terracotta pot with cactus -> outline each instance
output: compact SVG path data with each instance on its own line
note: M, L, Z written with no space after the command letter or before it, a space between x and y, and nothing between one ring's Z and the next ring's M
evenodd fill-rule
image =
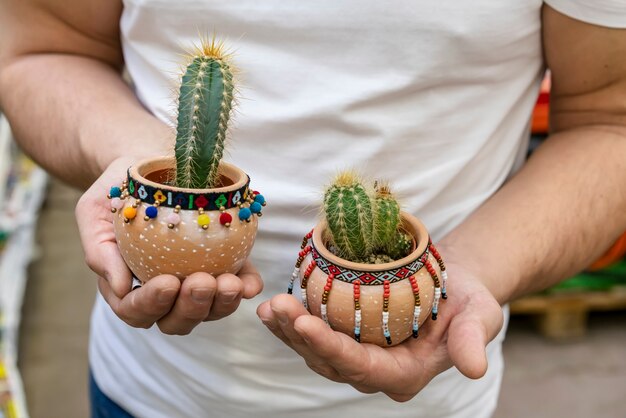
M288 288L288 293L293 293L294 284L298 278L303 303L311 313L325 320L333 329L353 336L357 341L385 346L396 345L410 337L418 338L419 326L430 317L435 321L439 311L440 298L447 298L446 287L447 274L442 258L432 243L425 227L417 218L400 210L400 206L387 184L377 183L369 189L354 172L344 172L339 174L324 193L323 219L303 239L300 252Z
M222 45L212 41L202 43L191 56L182 77L179 96L175 147L173 156L144 160L129 168L126 180L119 186L112 187L109 193L111 209L114 213L114 230L121 254L134 275L143 283L158 274L172 274L182 279L193 272L202 271L215 275L238 272L251 251L256 236L258 219L265 204L264 196L251 190L249 176L238 167L221 161L228 132L228 126L233 107L236 84L231 57L223 52Z

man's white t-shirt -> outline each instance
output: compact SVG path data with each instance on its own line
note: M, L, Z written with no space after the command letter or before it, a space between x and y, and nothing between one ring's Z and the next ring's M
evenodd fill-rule
M436 242L491 196L524 161L527 145L529 119L544 69L541 41L541 0L518 1L402 0L391 2L364 0L279 1L275 0L125 0L120 30L126 63L141 102L153 113L171 125L175 119L172 92L176 85L181 49L197 41L199 32L215 33L233 47L244 82L227 159L251 174L253 188L262 191L268 201L252 257L266 282L263 294L253 301L244 301L238 311L224 320L201 324L188 337L166 336L155 327L148 330L130 328L117 318L101 298L97 300L92 322L90 361L96 382L106 394L135 416L154 418L191 417L459 417L476 418L490 415L496 404L502 371L502 332L488 348L489 370L484 378L472 382L453 368L439 376L410 402L398 404L383 395L364 395L346 385L331 382L310 371L299 357L266 330L254 313L258 303L285 290L303 236L315 223L322 187L339 168L355 167L371 177L390 179L406 210L422 218ZM572 17L607 26L625 26L626 12L622 0L583 1L551 0L547 3ZM444 302L440 314L447 315Z

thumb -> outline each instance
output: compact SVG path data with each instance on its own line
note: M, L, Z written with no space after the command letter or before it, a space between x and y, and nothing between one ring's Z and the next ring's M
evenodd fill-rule
M84 250L86 265L99 276L107 280L117 298L122 298L131 290L132 274L123 259L115 242L111 223L104 220L93 220L83 214L82 206L77 206L77 221L82 244Z
M95 250L97 253L97 261L89 267L106 280L109 284L114 293L118 298L122 298L131 291L132 274L119 252L117 244L109 241L109 242L100 243Z
M487 335L487 331L484 324L476 317L460 314L452 319L448 331L448 343L447 343L449 355L453 363L459 371L469 378L476 379L481 378L486 373L488 364L486 355Z

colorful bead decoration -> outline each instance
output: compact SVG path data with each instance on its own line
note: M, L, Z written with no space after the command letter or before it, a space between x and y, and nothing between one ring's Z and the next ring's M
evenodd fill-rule
M129 206L130 207L126 207L123 211L123 215L126 221L131 220L135 218L137 214L137 210L135 207Z
M255 201L250 206L250 210L251 212L260 216L261 216L262 206L261 204Z
M414 275L409 277L409 278L413 293L414 293L414 307L413 322L412 327L413 325L412 334L413 338L418 338L419 324L419 319L421 312L421 306L419 292L419 287Z
M242 207L240 210L238 215L240 220L250 222L250 220L252 213L250 209L245 207Z
M384 336L388 345L392 344L388 323L389 321L389 314L388 310L389 306L390 284L388 280L386 280L383 285L384 286L383 299L382 325Z
M321 312L322 319L328 324L327 308L328 298L332 287L332 283L334 279L334 274L328 274L326 285L324 287L324 291L322 295Z
M335 274L336 279L349 283L353 283L356 278L360 280L362 285L382 285L385 279L393 283L407 279L410 275L414 274L424 266L424 258L420 257L409 263L393 270L381 271L367 272L349 269L342 266L337 266L322 256L313 245L312 256L316 261L319 268L326 274L331 273ZM427 248L424 254L428 254Z
M118 197L113 197L110 202L111 208L111 212L115 213L116 212L124 207L124 202Z
M220 214L220 219L219 217L220 224L224 225L224 226L228 227L231 225L232 221L232 215L226 212L224 212Z
M360 342L361 318L360 295L360 282L357 278L353 285L354 289L354 300L355 316L355 320L354 337L357 342Z
M147 206L145 210L145 214L147 218L152 219L156 218L158 213L158 210L156 206Z
M429 239L429 250L433 255L437 261L440 268L442 279L441 297L444 299L447 299L447 277L448 279L446 268L442 258L440 254L436 248Z
M438 277L434 268L431 263L427 259L425 266L435 284L435 289L433 305L431 313L432 315L432 319L435 320L437 319L438 311L438 306L441 293L440 285Z
M311 250L311 246L303 246L301 251L299 252L297 261L289 283L287 293L292 295L294 283L299 274L301 264L306 256Z
M115 187L111 187L109 194L110 198L117 198L121 197L122 191L120 187L113 186Z
M141 198L145 203L152 204L158 201L162 206L169 207L175 207L177 204L183 208L192 210L202 208L206 210L219 210L220 207L227 209L239 206L243 202L242 197L249 186L250 180L248 176L246 183L241 188L228 193L221 192L211 193L180 192L174 189L168 189L167 186L159 187L155 187L149 184L144 184L137 180L132 178L129 170L127 174L128 189L131 196L137 198ZM167 198L169 192L171 197Z
M306 310L307 308L308 311L308 305L307 292L306 292L308 280L313 271L315 267L315 263L316 262L312 261L311 262L305 271L303 278L301 282L301 292L302 302Z
M254 202L261 204L262 206L266 206L266 201L263 195L259 194L255 194L257 195L254 198ZM257 193L259 192L254 192Z
M179 214L175 212L174 213L170 213L166 218L166 222L168 223L168 228L172 229L181 222L181 219Z
M233 219L233 215L225 211L230 208L239 207L238 216L240 220L250 222L253 214L260 216L265 202L264 197L260 197L258 203L254 200L259 194L249 192L249 176L245 185L239 189L224 193L203 193L183 192L173 189L168 189L166 185L161 188L139 182L135 179L131 178L129 169L126 179L122 183L121 187L115 186L111 187L107 196L110 200L110 212L115 213L122 210L125 205L124 199L133 197L137 199L134 204L123 210L124 221L128 223L137 216L138 207L142 203L146 204L143 218L147 221L157 218L160 206L170 207L174 209L174 213L169 213L165 219L168 228L173 229L181 223L180 209L198 210L199 215L197 219L198 225L207 230L211 221L205 210L217 210L221 212L219 219L220 224L227 227L231 226Z
M203 229L207 229L209 224L210 224L210 218L208 215L204 214L200 214L197 219L197 221L198 225L202 227Z

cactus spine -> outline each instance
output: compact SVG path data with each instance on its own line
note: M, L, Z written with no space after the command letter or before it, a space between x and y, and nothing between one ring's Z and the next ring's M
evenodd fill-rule
M411 251L412 239L400 229L401 223L400 206L387 185L381 185L375 184L375 193L368 193L361 180L353 172L347 171L339 174L331 185L326 189L324 199L324 209L330 236L336 255L351 261L370 263L382 263L402 258Z
M233 106L233 95L234 87L232 66L229 62L228 55L224 54L222 45L214 41L204 43L197 49L182 78L179 97L176 143L175 147L176 163L176 186L188 188L212 188L217 187L219 163L223 155L229 120Z
M357 176L351 172L343 172L338 175L334 182L326 191L324 199L324 207L330 232L339 256L351 260L362 260L371 254L373 247L373 218L372 203L366 190Z

